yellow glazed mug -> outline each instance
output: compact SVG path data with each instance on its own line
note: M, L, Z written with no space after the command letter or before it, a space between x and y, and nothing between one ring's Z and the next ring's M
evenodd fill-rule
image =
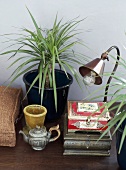
M40 126L41 128L44 124L45 118L47 111L47 110L44 106L40 105L29 105L25 107L23 111L24 113L26 124L26 126L30 129L32 129L36 127L36 125Z

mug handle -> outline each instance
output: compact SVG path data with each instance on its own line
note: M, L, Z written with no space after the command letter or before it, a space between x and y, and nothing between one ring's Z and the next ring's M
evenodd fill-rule
M61 133L59 128L59 124L56 126L54 126L49 129L49 131L52 135L52 131L55 130L57 131L58 135L55 137L50 139L49 142L52 142L58 139Z

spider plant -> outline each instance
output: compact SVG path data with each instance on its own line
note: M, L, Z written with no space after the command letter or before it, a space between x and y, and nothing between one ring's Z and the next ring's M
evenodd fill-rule
M20 37L15 39L10 40L15 42L11 45L12 48L14 44L19 45L18 49L14 49L8 50L0 54L1 55L3 55L12 54L10 58L17 57L12 63L9 67L9 68L16 64L18 62L22 60L23 62L22 64L15 69L11 76L11 80L9 84L10 85L20 76L37 66L38 68L38 74L32 83L28 91L28 93L33 86L34 86L37 81L39 81L39 92L41 96L41 104L43 100L44 88L49 87L53 88L54 92L55 107L57 108L57 94L56 87L55 72L55 68L56 64L58 64L60 68L64 71L67 77L69 78L67 74L67 69L70 71L77 81L79 84L79 76L73 65L74 64L80 64L86 60L86 56L83 55L79 53L75 53L72 49L73 45L79 44L83 45L80 40L76 39L75 38L78 33L80 33L75 29L82 20L73 19L73 20L63 23L62 24L62 19L58 21L57 16L56 14L56 17L54 21L53 25L51 29L44 29L44 30L39 26L38 25L35 19L31 13L27 7L27 9L35 28L35 31L31 31L31 30L26 28L22 29L23 33L19 33ZM19 53L23 54L21 55L23 56L18 56Z

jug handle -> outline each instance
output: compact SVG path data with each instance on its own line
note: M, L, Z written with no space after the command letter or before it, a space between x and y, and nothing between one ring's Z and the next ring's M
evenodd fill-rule
M52 135L52 131L55 130L57 131L58 135L55 137L50 139L49 142L52 142L58 139L61 133L59 128L59 124L56 126L54 126L49 129L49 131Z

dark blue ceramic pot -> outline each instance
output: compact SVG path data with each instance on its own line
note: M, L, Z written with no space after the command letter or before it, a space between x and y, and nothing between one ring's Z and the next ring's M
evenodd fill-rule
M69 73L67 78L66 74L61 70L57 70L56 68L55 73L57 89L57 112L55 108L54 97L53 89L51 88L47 88L44 90L44 94L43 101L42 105L46 107L47 108L47 112L46 119L47 121L51 121L60 118L61 116L64 112L66 106L68 94L69 88L73 81L73 79L71 75ZM39 92L38 82L37 82L30 91L27 96L29 106L31 104L41 104L41 98ZM23 76L23 80L24 82L26 87L26 91L28 90L35 77L37 76L38 72L37 70L33 70L28 72ZM69 80L68 78L69 76Z
M122 125L122 127L117 130L116 135L116 141L117 155L117 160L119 165L121 169L122 170L126 170L126 138L125 138L121 151L119 155L118 152L120 144L123 131L124 127L126 124L126 120L125 120Z

